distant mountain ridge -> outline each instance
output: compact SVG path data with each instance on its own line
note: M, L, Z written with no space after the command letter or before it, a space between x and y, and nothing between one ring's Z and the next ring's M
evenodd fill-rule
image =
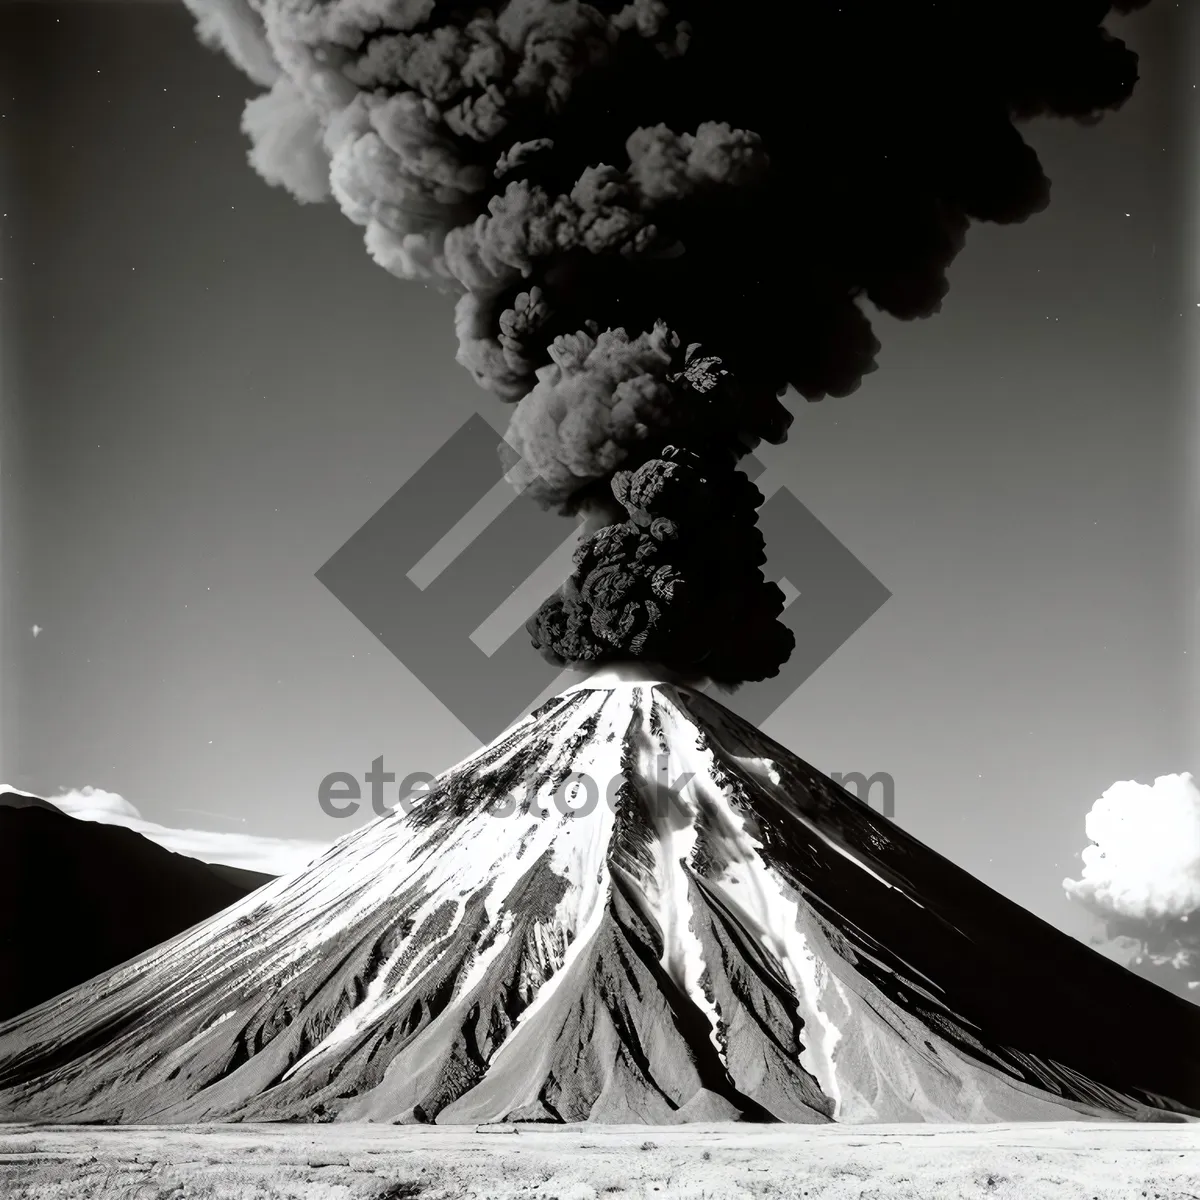
M171 852L128 828L73 818L43 799L16 791L0 791L0 1021L12 1016L136 956L231 905L273 877L239 869L209 864Z
M1085 1117L1173 1120L1200 1117L1200 1011L1051 927L942 858L714 700L679 684L594 681L561 694L437 780L409 814L394 812L346 835L304 869L275 881L141 957L0 1025L0 1109L18 1120L155 1123L218 1120L369 1120L399 1123L760 1121L841 1122L1064 1120ZM598 786L599 800L573 816L550 801L558 789L586 774Z
M27 793L17 791L0 789L0 807L5 807L17 809L24 808L38 808L53 812L61 812L60 808L40 797Z

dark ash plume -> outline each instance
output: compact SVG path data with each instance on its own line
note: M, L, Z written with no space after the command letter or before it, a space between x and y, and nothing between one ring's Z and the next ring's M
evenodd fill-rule
M1143 0L683 0L499 0L490 9L452 0L188 0L207 42L218 44L269 93L251 102L243 120L256 170L306 202L330 195L365 232L367 251L391 273L457 293L458 358L480 384L514 405L507 439L522 453L512 473L548 506L627 524L610 488L615 472L658 461L669 445L706 457L699 475L721 494L741 485L718 480L750 445L784 441L792 417L779 401L790 387L810 400L850 394L875 367L878 348L865 305L907 320L937 313L971 221L1020 222L1048 204L1050 184L1014 122L1046 114L1090 121L1128 98L1137 78L1137 57L1101 25L1109 14L1141 8ZM606 562L606 578L627 570L642 618L660 606L644 638L627 638L609 602L621 590L572 584L531 623L536 644L557 661L591 661L588 654L672 652L697 638L696 624L665 634L683 608L645 591L646 573L610 556L611 540L580 552ZM776 672L789 650L784 633L744 639L745 665L739 668L728 628L712 625L710 657L744 680ZM762 578L733 574L747 588L741 608L759 618Z
M676 671L730 685L772 676L794 647L793 633L777 619L785 604L783 590L763 578L761 567L765 560L763 540L755 522L763 497L758 488L717 451L705 456L672 445L634 471L617 471L611 489L628 514L625 520L604 527L581 543L574 556L575 570L558 595L547 602L529 624L533 639L551 663L600 665L637 658L670 665Z

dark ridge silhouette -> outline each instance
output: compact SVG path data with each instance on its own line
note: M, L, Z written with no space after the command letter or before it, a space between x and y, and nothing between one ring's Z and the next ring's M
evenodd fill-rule
M235 868L207 864L167 850L130 829L72 818L44 800L4 791L0 795L0 1020L14 1016L143 952L233 904L273 877Z

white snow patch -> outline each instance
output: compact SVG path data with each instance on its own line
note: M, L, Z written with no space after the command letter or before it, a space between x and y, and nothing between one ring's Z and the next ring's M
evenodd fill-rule
M842 1094L836 1072L835 1051L842 1034L822 1006L823 993L832 977L801 931L799 903L785 898L781 884L757 853L763 845L746 832L744 824L720 786L715 782L714 755L706 746L708 735L675 706L663 705L661 715L665 729L675 728L678 735L669 739L696 774L692 786L702 791L715 813L706 833L717 842L722 842L729 865L720 877L711 881L716 889L739 914L743 924L781 965L797 998L808 1036L799 1064L815 1078L823 1091L833 1102L836 1121Z
M664 948L659 965L707 1018L709 1025L709 1038L723 1065L728 1066L718 1032L721 1014L700 983L706 968L702 944L692 925L693 911L690 896L690 884L686 866L691 861L697 841L697 808L688 795L693 786L689 782L670 792L670 799L661 799L653 791L650 802L654 807L651 815L657 836L654 874L640 881L651 913L661 932ZM650 754L654 761L637 763L641 779L663 787L664 793L696 767L687 753L690 744L672 744L667 759L668 776L665 783L658 774L657 749L650 725L651 710L661 705L649 687L641 695L645 754ZM671 768L677 765L683 768L672 777Z
M464 978L459 982L451 1009L481 981L489 966L509 943L514 915L503 912L504 902L524 874L547 849L554 849L554 864L566 850L568 863L579 858L590 869L603 861L607 840L604 828L606 809L601 801L589 817L564 821L551 802L548 815L540 818L525 813L526 786L515 789L516 810L505 818L481 811L462 821L451 844L430 845L418 862L408 858L409 879L428 867L425 902L409 915L416 929L455 889L461 898L452 927L440 937L452 937L467 912L466 898L490 885L484 904L489 925L503 924L488 950L474 958ZM372 980L363 999L318 1045L289 1069L285 1080L322 1054L354 1036L405 997L437 963L428 961L420 971L389 982L389 975L408 949L407 940L398 945L383 968ZM354 878L363 882L354 910L355 920L386 899L398 886L396 879L380 880L378 871L360 869L379 848L373 848L355 862ZM478 764L474 770L454 769L475 788L487 789L489 778L495 778L510 756L529 746L514 746L503 760ZM548 762L567 745L587 714L575 714L552 738L538 758ZM328 941L335 930L320 923L312 932L313 948ZM586 885L590 876L584 871L578 883ZM526 852L518 858L521 843L526 842ZM612 759L612 748L605 747L604 755ZM351 923L345 919L339 922L339 929ZM581 854L576 843L585 842Z

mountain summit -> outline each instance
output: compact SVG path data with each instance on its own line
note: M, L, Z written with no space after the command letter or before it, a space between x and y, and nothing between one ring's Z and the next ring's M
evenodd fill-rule
M1200 1115L1200 1009L1154 986L1027 913L922 845L712 699L679 683L597 677L558 696L436 781L408 814L395 812L345 836L306 869L268 884L218 915L119 967L0 1026L0 1111L10 1119L148 1123L217 1120L370 1120L392 1122L970 1121Z

